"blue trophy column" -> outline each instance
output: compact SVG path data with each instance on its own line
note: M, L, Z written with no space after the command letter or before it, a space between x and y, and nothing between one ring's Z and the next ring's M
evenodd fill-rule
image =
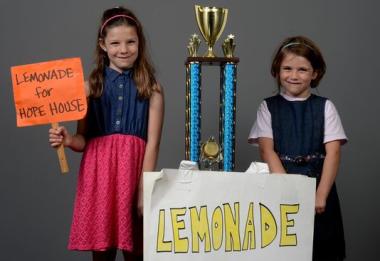
M234 170L235 160L234 156L235 154L235 137L236 105L236 71L237 67L235 63L226 63L221 69L221 84L222 88L220 92L220 102L221 100L220 109L220 127L219 140L220 140L223 153L223 166L221 166L224 171L230 171Z
M196 162L200 161L199 160L200 147L201 129L201 68L199 62L191 62L187 67L188 72L186 73L191 77L187 79L187 91L186 95L187 99L187 106L186 116L187 118L186 123L190 126L186 126L187 137L186 146L186 159Z

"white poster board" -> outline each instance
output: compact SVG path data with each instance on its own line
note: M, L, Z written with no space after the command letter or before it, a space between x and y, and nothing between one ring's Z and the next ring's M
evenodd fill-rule
M160 172L144 172L144 261L161 261L242 260L261 260L270 261L278 260L307 261L312 260L313 232L315 197L315 179L299 175L264 174L229 172L216 172L170 169L165 169Z

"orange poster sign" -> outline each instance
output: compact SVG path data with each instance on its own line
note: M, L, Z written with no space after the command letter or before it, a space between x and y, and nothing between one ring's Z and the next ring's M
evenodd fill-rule
M80 58L65 59L11 67L12 80L18 127L59 122L66 121L77 120L83 118L87 112L87 107L82 66Z

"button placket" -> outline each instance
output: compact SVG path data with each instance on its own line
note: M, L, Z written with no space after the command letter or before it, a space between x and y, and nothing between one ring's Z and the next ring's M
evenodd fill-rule
M115 122L115 128L117 131L120 130L121 126L122 111L123 103L123 89L124 85L121 80L123 79L120 79L117 84L117 90L116 88L117 98L117 104Z

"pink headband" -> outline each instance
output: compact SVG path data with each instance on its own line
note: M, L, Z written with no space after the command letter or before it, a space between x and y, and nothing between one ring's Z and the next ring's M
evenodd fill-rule
M287 48L288 47L296 45L303 45L309 48L309 49L314 50L312 47L307 44L300 42L291 42L287 44L282 47L281 50L283 50Z
M129 18L130 19L136 23L136 25L138 24L136 20L130 16L122 14L118 15L115 15L107 19L103 24L100 31L100 34L102 34L104 28L107 24L110 21L116 18L121 17Z

